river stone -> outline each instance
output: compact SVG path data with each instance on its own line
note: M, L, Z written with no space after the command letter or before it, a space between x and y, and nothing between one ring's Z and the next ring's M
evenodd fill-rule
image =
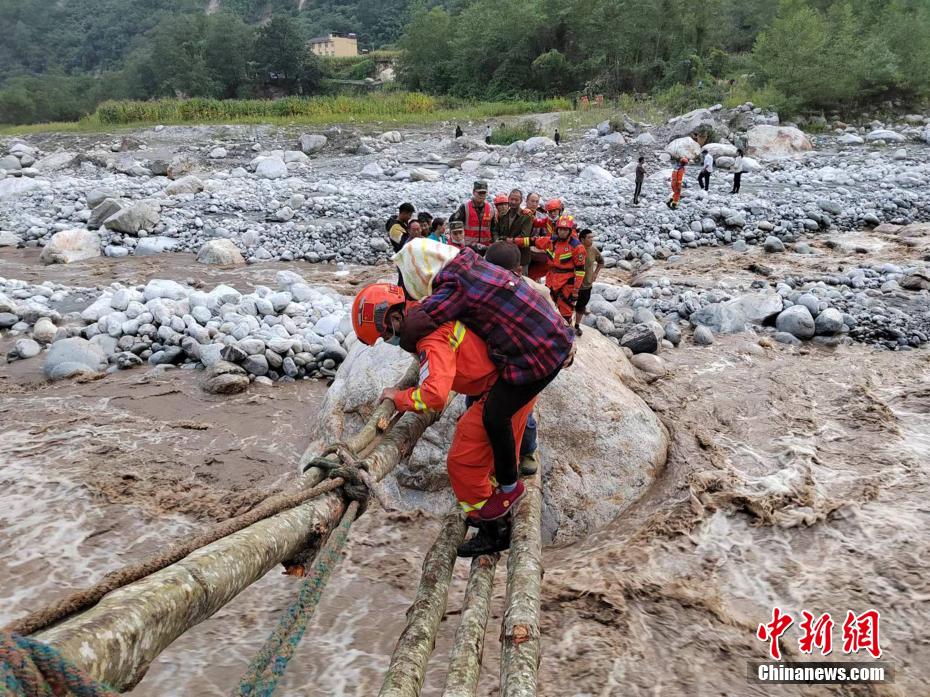
M714 344L714 336L712 330L706 326L702 325L698 325L694 330L693 339L696 345L706 346Z
M827 308L818 314L815 321L815 330L817 335L835 335L842 332L844 323L842 313L838 310L834 308Z
M774 317L782 310L783 301L777 293L758 293L745 295L739 298L724 302L713 303L694 312L689 319L693 327L703 325L711 329L715 333L736 333L746 330L750 324L762 324Z
M250 355L242 362L242 366L247 372L256 376L263 376L267 374L269 369L268 361L264 355Z
M15 247L22 243L22 238L14 233L7 231L0 231L0 247Z
M283 178L288 176L288 171L285 162L281 159L277 157L269 157L261 160L255 168L255 172L256 176L266 179L276 179Z
M54 234L49 242L43 249L39 258L44 264L65 264L101 256L101 244L99 236L95 232L81 229L60 231Z
M793 305L779 314L776 321L776 326L779 332L786 332L800 339L811 339L815 334L815 322L808 308L802 305Z
M635 367L648 374L660 377L664 376L667 372L663 361L660 357L653 354L643 353L634 355L629 362Z
M24 338L16 341L14 345L14 351L20 358L25 359L31 358L36 356L42 351L39 343L32 339Z
M203 191L204 187L203 183L197 176L189 175L173 181L165 188L165 192L170 196L175 196L185 194L195 194Z
M125 203L117 198L112 197L106 198L96 204L91 203L91 197L89 193L88 198L88 205L93 209L87 223L88 228L96 229L102 226L105 220L119 212Z
M156 236L154 237L148 237L140 240L133 251L136 256L152 256L174 250L179 245L179 240L170 237L162 236Z
M745 135L746 148L747 154L756 157L781 157L799 154L813 150L813 146L808 136L798 129L793 127L766 125L758 125L748 130Z
M235 243L228 239L209 240L202 246L197 255L197 263L226 266L240 265L244 264L245 260Z
M33 328L33 338L41 343L51 343L54 339L58 330L50 318L46 317L41 317L36 323Z
M650 325L642 324L638 324L633 326L623 334L620 345L630 349L634 355L640 353L655 353L658 349L658 338Z
M73 337L60 340L52 344L46 356L43 369L47 377L52 380L70 377L85 373L99 373L107 368L107 360L103 350L100 346L80 337Z
M767 236L764 242L764 250L769 253L777 253L785 251L785 245L780 238L773 236Z
M302 152L309 154L315 153L323 149L327 143L327 138L325 135L311 134L306 134L301 136L299 141Z
M240 366L222 360L207 368L201 389L212 394L238 394L248 389L250 383L248 375Z
M103 226L111 230L128 234L136 235L142 230L150 231L156 226L160 218L158 208L152 203L145 201L139 201L123 207L104 221Z

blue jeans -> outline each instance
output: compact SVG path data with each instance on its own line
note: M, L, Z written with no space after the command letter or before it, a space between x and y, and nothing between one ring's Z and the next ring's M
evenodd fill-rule
M521 442L520 451L520 457L522 458L535 452L537 448L537 424L535 415L532 411L527 420L527 422ZM481 398L477 397L466 396L466 408L470 407Z

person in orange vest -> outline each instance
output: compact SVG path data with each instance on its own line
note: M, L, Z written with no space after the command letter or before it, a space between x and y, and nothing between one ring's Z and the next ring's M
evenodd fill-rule
M509 547L511 513L491 521L482 520L478 514L492 495L496 483L493 479L494 454L482 419L487 394L500 377L500 371L489 358L486 343L459 321L448 321L416 342L416 350L420 366L418 386L405 389L387 388L381 393L381 400L391 400L398 411L419 413L442 412L453 391L475 399L458 421L447 459L447 468L451 486L469 525L478 529L478 533L459 547L458 556L469 557L501 551ZM366 345L374 345L379 338L394 344L402 329L408 308L403 291L393 284L377 283L363 288L352 304L352 323L358 339ZM526 424L536 402L534 397L514 415L512 422L514 443L521 443Z
M549 260L549 266L546 276L546 285L558 307L559 313L570 327L581 286L584 280L586 263L586 248L575 234L576 224L572 216L562 215L555 224L555 234L536 238L533 243L534 247L547 253Z
M677 209L680 201L683 181L686 167L688 163L688 159L683 157L679 161L678 166L673 172L671 179L672 197L668 200L666 205L672 209Z
M492 241L492 227L496 217L496 210L487 200L488 185L486 181L474 181L472 199L462 204L450 218L450 220L459 220L464 223L465 239L465 244L474 248L481 253Z

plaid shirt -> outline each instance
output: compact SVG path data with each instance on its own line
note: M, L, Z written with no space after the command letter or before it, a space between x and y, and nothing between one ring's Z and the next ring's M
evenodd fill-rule
M420 302L421 309L437 324L460 319L487 343L488 355L501 370L502 379L512 384L520 385L544 378L557 370L568 357L574 337L556 311L534 290L518 276L485 261L470 249L464 249L433 279L433 293Z

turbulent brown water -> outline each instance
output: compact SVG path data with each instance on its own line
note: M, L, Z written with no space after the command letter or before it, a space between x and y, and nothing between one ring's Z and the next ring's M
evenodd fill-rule
M793 349L745 335L665 353L669 376L636 387L674 434L669 463L648 493L622 517L576 546L546 550L540 695L577 697L705 695L924 695L929 661L930 587L926 573L930 544L930 355L925 351L887 353L861 347ZM247 509L268 489L287 484L326 386L310 382L251 390L237 397L210 397L198 388L196 371L141 368L94 381L46 384L32 361L0 369L0 598L0 623L100 577L107 570L150 554L166 541ZM375 695L418 582L420 562L440 523L432 516L371 511L354 527L353 540L288 671L281 695ZM770 620L773 604L794 614L880 610L883 656L897 670L895 684L870 688L749 685L745 662L765 659L767 646L754 637L757 624ZM296 580L273 572L220 612L184 636L159 658L132 695L227 695L296 589ZM55 269L55 281L89 286L113 280L202 276L205 283L270 283L279 265L249 267L225 276L176 257L100 259ZM468 564L459 564L424 695L440 695L445 662L463 596ZM502 564L487 639L481 694L497 695L499 631L504 589ZM3 255L0 275L42 281L47 273L24 251ZM324 276L303 275L350 290L357 270ZM788 657L798 656L794 626L781 646Z

